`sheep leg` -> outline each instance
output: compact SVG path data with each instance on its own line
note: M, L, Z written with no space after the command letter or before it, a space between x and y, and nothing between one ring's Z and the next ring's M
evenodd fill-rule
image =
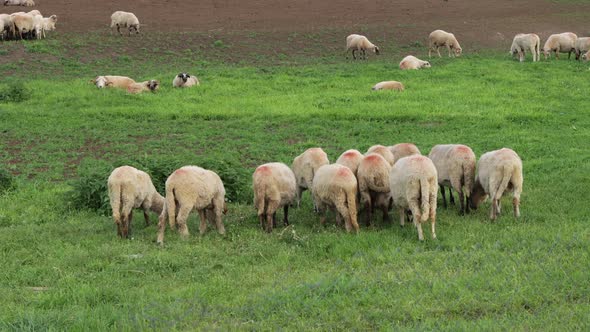
M267 233L271 233L273 228L273 214L267 213L266 216L266 225L265 230Z
M430 60L431 57L432 45L430 45L429 47L428 54Z
M144 209L143 211L145 223L146 227L150 225L149 215L147 210Z
M454 190L458 192L459 195L460 205L459 215L463 215L465 210L464 198L464 194L461 181L461 177L452 177L451 180L451 187L449 188L449 192L453 192L451 191Z
M276 225L276 213L275 211L272 215L272 224L273 228L274 228L278 227Z
M516 197L513 197L513 205L514 215L516 218L520 217L520 213L519 209L520 199Z
M284 213L284 226L289 226L288 215L288 204L286 204L283 209Z
M419 240L423 242L424 238L423 233L421 225L421 214L420 207L418 199L412 199L407 202L412 213L413 218L413 222L418 232ZM423 199L427 199L429 198L425 198Z
M187 221L189 214L192 209L192 206L186 204L182 204L179 208L176 220L177 227L181 237L188 237L189 233L187 225Z
M493 221L495 221L497 217L497 212L498 200L494 198L492 200L492 206L490 215L490 219Z
M297 196L296 194L297 200L297 208L301 207L300 206L300 203L303 190L301 186L298 186L297 189ZM315 202L314 203L315 205Z
M346 201L346 197L345 193L341 193L343 194L338 198L337 198L335 203L335 207L337 211L336 213L342 216L344 220L345 226L346 231L349 232L351 231L353 226L352 227L351 217L348 209L345 203Z
M265 230L264 223L264 222L266 218L266 214L263 213L263 214L258 215L259 219L259 222L262 229Z
M449 44L446 45L448 52L448 57L451 57L451 48Z
M117 24L117 30L120 35L121 37L122 35L122 33L121 33L119 24Z
M354 60L356 60L356 56L355 53L356 49L352 49L352 55Z
M388 212L388 206L384 204L381 208L382 208L383 215L382 220L388 222L390 221L390 218Z
M443 208L447 209L447 204L445 192L445 187L442 185L440 185L441 195L442 196Z
M198 211L200 219L200 224L199 229L200 235L201 235L205 234L207 227L207 221L205 211L204 209Z
M437 44L436 49L436 50L440 59L441 58L443 57L441 56L439 47Z
M400 227L403 227L405 224L405 218L406 216L405 209L401 208L399 209L400 223Z
M223 208L221 207L217 208L216 206L216 209L211 212L214 213L215 213L215 221L217 230L220 235L224 235L225 234L225 230L224 225L222 221L221 217L223 213Z
M163 212L159 217L158 226L158 228L157 243L161 245L163 244L164 237L164 234L166 226L167 216L165 212Z
M451 187L450 186L448 190L449 192L449 198L450 204L454 206L455 204L455 202L453 194Z

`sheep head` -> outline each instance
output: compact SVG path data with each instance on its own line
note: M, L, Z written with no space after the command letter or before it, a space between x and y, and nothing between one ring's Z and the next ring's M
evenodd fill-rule
M478 179L476 180L471 193L469 197L469 205L471 209L476 210L481 203L487 198L487 195L481 184Z
M156 80L150 80L149 82L148 80L147 87L152 91L154 91L158 89L159 87L159 82Z

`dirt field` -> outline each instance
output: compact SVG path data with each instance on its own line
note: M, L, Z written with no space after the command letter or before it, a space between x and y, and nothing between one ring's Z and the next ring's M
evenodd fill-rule
M397 1L375 0L343 0L323 1L301 0L211 0L197 1L175 0L100 1L92 0L40 0L35 8L47 14L57 14L59 18L59 30L67 32L81 32L107 29L110 22L110 14L116 10L133 11L145 26L144 31L199 31L232 32L245 31L274 32L313 31L327 28L341 30L343 35L361 30L381 31L399 42L404 42L425 39L425 35L437 28L453 31L466 42L486 46L498 46L504 38L511 38L515 32L536 32L543 37L551 32L572 31L582 34L588 34L587 21L581 13L589 11L590 4L583 4L579 1L509 0L488 1L484 0L405 0ZM20 11L23 7L4 7L2 12Z

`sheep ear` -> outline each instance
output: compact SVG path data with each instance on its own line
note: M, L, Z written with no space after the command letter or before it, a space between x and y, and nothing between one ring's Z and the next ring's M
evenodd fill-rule
M108 86L112 86L113 84L113 82L107 81L105 85Z

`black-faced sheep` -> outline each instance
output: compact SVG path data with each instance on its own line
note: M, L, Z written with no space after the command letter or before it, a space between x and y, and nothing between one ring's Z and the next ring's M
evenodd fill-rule
M474 186L471 194L470 201L471 208L475 209L489 196L492 201L492 206L490 214L490 219L495 221L501 209L500 200L506 190L513 192L513 202L514 216L519 218L520 214L519 206L523 183L522 162L519 156L513 150L506 148L489 152L482 155L477 164L477 173Z
M134 94L138 94L144 92L153 92L159 88L159 82L156 80L151 80L142 82L136 83L134 83L130 84L127 88L127 92Z
M117 226L117 234L121 237L128 238L131 227L132 213L134 208L139 208L143 209L146 226L149 225L149 221L148 210L161 214L164 203L164 199L156 190L148 174L130 166L122 166L115 169L108 178L108 192L114 221Z
M173 79L172 85L176 88L191 87L197 85L197 87L200 83L197 77L193 75L192 76L187 73L180 73Z
M399 209L400 223L403 226L405 222L406 211L410 210L412 214L414 224L418 231L419 240L424 240L421 224L425 222L430 218L431 222L431 230L432 238L436 239L435 225L436 221L436 212L438 184L436 168L430 159L424 156L417 155L401 158L392 168L390 174L390 185L392 198L395 206Z
M253 183L254 203L260 223L261 227L270 233L276 225L276 211L282 207L284 211L284 222L285 226L289 225L288 218L288 207L295 201L297 193L295 176L290 168L286 165L282 163L269 163L258 166L252 176ZM266 228L264 223L266 220Z
M357 175L357 170L360 163L364 156L357 150L353 149L350 149L341 154L339 158L337 159L336 164L339 164L348 167L352 171L355 176Z

